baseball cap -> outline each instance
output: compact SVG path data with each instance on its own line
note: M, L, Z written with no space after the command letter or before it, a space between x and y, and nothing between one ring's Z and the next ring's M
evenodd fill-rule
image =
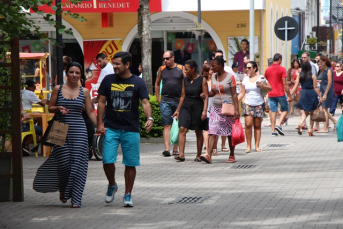
M233 63L232 66L232 68L238 68L239 67L238 63Z

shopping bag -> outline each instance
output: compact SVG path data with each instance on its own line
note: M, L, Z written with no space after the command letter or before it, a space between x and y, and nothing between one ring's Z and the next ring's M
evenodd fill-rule
M173 121L170 133L170 143L174 145L178 145L178 140L179 130L178 121L174 116Z
M343 141L343 116L342 114L337 123L336 130L337 134L337 138L338 142L339 142Z
M238 144L245 142L245 138L244 131L242 125L240 121L240 119L236 119L234 125L233 123L232 129L231 142L232 146L236 146Z
M47 128L42 139L42 144L46 146L52 146L52 147L56 145L64 146L65 140L66 142L66 138L68 131L69 125L65 123L57 121L56 118L56 116L54 116L54 118L47 123L49 123Z

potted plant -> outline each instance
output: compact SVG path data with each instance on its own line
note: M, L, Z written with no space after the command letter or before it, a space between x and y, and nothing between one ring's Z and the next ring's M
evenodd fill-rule
M196 20L194 21L195 27L193 28L188 29L188 31L191 31L196 37L197 40L200 35L202 37L205 33L206 31L203 27L201 23L200 23Z
M311 38L307 38L307 42L310 46L311 48L315 47L315 46L317 43L317 38L315 37L309 37Z
M327 43L322 41L321 41L317 43L318 47L318 50L321 51L326 51L327 49Z

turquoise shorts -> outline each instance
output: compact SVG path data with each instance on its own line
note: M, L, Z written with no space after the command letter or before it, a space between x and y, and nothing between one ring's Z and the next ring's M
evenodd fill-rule
M102 158L103 164L107 164L116 163L118 153L117 151L118 149L120 143L121 145L123 157L122 164L132 167L139 166L140 164L140 136L138 132L131 132L123 130L118 130L110 128L106 128L106 133L103 138Z

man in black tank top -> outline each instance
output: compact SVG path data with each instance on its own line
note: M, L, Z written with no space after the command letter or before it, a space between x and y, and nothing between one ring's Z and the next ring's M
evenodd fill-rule
M177 155L179 154L177 145L174 145L173 152L171 155L170 150L170 146L169 146L171 126L173 122L173 118L171 117L174 113L178 105L181 95L182 87L182 83L184 76L184 69L182 65L179 65L174 62L174 53L171 51L166 51L163 55L163 59L164 65L159 68L158 73L155 84L155 92L158 103L159 101L162 120L162 125L164 126L163 137L164 141L165 149L162 154L165 156ZM160 85L162 79L161 99L160 96Z

